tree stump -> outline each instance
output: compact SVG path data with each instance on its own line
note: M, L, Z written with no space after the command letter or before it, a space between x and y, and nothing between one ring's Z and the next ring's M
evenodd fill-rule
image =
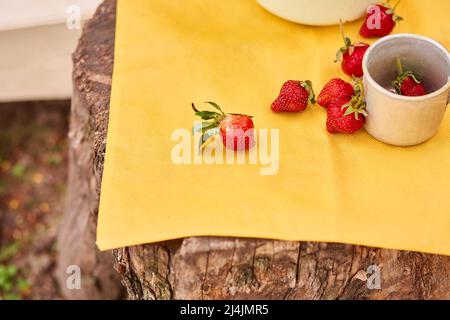
M266 240L208 237L197 237L155 244L148 244L114 250L115 268L119 273L131 299L450 299L449 285L450 257L392 250L386 250L349 245L306 242L290 242ZM86 26L74 57L74 98L72 116L71 155L72 153L70 197L67 216L77 216L78 228L88 234L93 232L97 212L105 150L113 58L115 1L107 0L99 8L93 19ZM372 279L370 266L380 267L381 288L368 289L368 277ZM80 140L84 147L79 149ZM93 241L93 234L88 240Z
M100 189L101 171L103 159L98 157L105 153L99 149L105 146L104 139L108 120L109 97L113 65L115 18L114 2L109 2L98 8L95 19L85 25L83 34L73 55L74 68L73 73L73 92L69 137L69 170L68 193L64 215L58 234L58 266L57 275L62 293L67 299L117 299L122 296L123 288L120 283L120 278L113 268L113 256L111 252L100 253L95 244L96 224ZM68 268L74 265L80 267L81 275L81 289L68 288L66 282L70 274Z

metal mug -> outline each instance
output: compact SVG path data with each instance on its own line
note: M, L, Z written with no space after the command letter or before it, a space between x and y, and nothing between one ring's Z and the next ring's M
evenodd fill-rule
M395 146L411 146L420 144L432 138L438 131L443 119L449 100L450 76L450 54L446 48L434 40L421 36L409 34L401 34L384 37L373 44L366 53L363 63L366 98L368 116L365 127L366 131L376 139ZM405 70L411 70L423 76L423 83L430 93L424 96L416 97L408 97L397 94L392 90L391 82L397 77L396 59L401 58Z

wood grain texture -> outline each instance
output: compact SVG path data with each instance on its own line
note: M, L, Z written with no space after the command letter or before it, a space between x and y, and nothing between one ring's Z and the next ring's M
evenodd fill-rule
M153 244L148 244L114 250L115 268L120 275L131 299L450 299L449 286L450 257L391 250L384 250L350 245L304 242L290 242L267 240L207 237L198 237ZM107 0L102 4L94 17L85 28L74 58L74 81L75 99L73 105L72 128L79 134L71 136L72 146L76 140L83 141L92 148L77 155L77 158L87 157L92 163L86 166L71 164L79 184L71 189L72 203L89 202L89 207L79 205L77 215L91 215L91 225L84 227L92 229L97 212L105 150L113 58L115 0ZM371 290L367 288L367 268L372 265L381 267L381 290ZM85 198L84 192L77 191L78 187L85 188L94 193ZM77 120L77 114L88 114L90 119Z

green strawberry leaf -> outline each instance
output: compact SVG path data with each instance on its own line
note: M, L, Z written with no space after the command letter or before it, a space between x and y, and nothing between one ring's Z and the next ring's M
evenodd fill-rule
M352 44L352 40L348 37L343 38L345 39L345 43L346 47L350 47Z
M401 83L400 85L399 81L396 80L392 82L392 86L393 86L397 94L401 95Z
M231 113L229 113L229 115L238 116L243 116L251 118L255 118L253 116L245 114Z
M199 111L194 114L204 120L209 120L216 119L221 116L220 114L216 112L206 111Z
M422 81L422 77L419 75L412 72L411 73L410 75L414 81L418 84L420 84Z
M344 114L344 116L347 116L353 113L355 113L355 110L352 108L350 107L349 106Z
M192 130L194 134L195 133L198 132L202 132L202 133L210 129L212 129L218 126L218 123L214 121L215 122L203 122L198 124L194 126Z
M220 122L226 115L222 111L219 106L216 104L212 102L208 102L206 103L210 104L216 108L219 108L219 109L221 113L210 111L201 111L197 109L194 103L191 104L192 108L194 111L196 116L197 116L204 120L214 120L218 122Z
M195 113L201 112L196 108L196 107L194 103L191 103L191 106Z
M315 104L316 102L315 95L312 82L309 80L305 80L307 81L301 82L301 86L309 93L308 100L311 104Z
M334 62L336 63L340 61L341 61L342 57L342 54L340 50L336 53L336 58Z
M405 71L400 57L396 57L396 61L398 72L398 77L392 82L392 86L393 86L397 94L401 94L401 88L403 83L407 78L412 77L413 81L419 84L422 82L422 77L414 72L409 70Z
M394 22L399 22L404 20L404 18L400 16L396 15L393 16Z
M351 105L350 101L349 103L347 103L341 106L341 110L342 110L351 106Z
M219 112L223 115L225 115L225 114L222 110L219 105L214 102L206 102L204 103L209 104L219 111L221 111Z
M343 58L343 56L347 50L347 48L345 47L341 47L343 48L340 48L338 52L336 54L336 58L335 63L340 62Z

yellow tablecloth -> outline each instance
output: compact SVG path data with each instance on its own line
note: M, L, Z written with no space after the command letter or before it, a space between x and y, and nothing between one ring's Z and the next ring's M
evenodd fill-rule
M325 128L326 112L318 106L309 107L304 114L275 115L268 109L284 81L290 79L313 80L317 93L330 78L343 75L338 65L333 63L335 52L342 45L338 27L308 27L286 22L268 13L252 0L188 0L178 1L156 0L118 0L115 59L109 128L98 224L97 245L103 249L147 243L183 237L208 235L269 238L287 240L339 242L450 255L450 115L448 111L438 135L424 145L408 148L391 147L375 140L363 131L351 136L328 134ZM271 176L260 175L260 165L175 165L171 159L172 148L177 144L170 137L177 128L191 129L194 118L190 102L200 103L207 100L216 101L229 111L252 114L257 128L280 129L280 165L278 174ZM406 19L396 28L395 33L416 33L432 37L450 47L449 0L407 0L397 10ZM346 25L347 32L356 42L361 21Z

